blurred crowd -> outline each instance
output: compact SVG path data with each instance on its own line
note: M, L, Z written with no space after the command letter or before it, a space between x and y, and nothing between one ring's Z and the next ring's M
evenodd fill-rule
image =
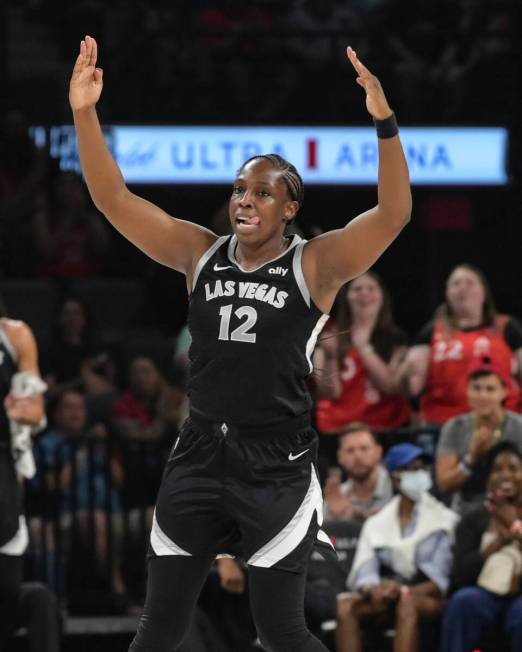
M363 120L357 87L352 83L344 52L349 43L385 84L402 123L489 122L493 105L496 119L502 123L510 115L515 79L514 4L506 0L440 0L436 3L419 3L409 0L254 0L245 4L242 0L185 0L174 3L161 0L132 2L92 0L70 3L59 0L27 0L6 5L6 23L38 25L38 32L31 30L32 38L41 38L40 61L13 64L10 69L14 92L33 78L36 88L46 88L38 103L39 116L67 116L63 75L67 76L81 37L88 33L97 37L106 81L102 113L107 121L219 121L275 122L313 120L345 123ZM472 89L474 101L468 99Z
M63 90L80 37L88 31L98 37L107 86L100 114L109 122L359 122L365 119L360 96L343 55L348 42L388 88L401 123L489 123L493 101L495 123L509 122L514 105L515 47L511 2L468 0L416 3L406 0L251 0L152 2L28 0L4 5L8 93L0 104L0 291L10 316L26 321L37 337L42 376L47 383L46 408L48 424L33 440L37 474L24 485L30 544L25 559L25 576L51 588L65 614L138 614L143 600L148 537L163 466L188 411L186 384L190 347L184 307L167 300L172 287L156 266L130 250L94 210L80 177L61 170L31 138L28 127L48 115L47 122L70 122ZM499 313L491 287L479 268L459 263L447 277L443 301L416 334L396 324L390 292L375 271L364 274L342 289L316 348L310 385L320 442L319 471L324 490L324 529L336 543L341 563L335 566L312 555L306 600L307 620L332 651L383 650L387 630L395 631L395 652L436 649L452 652L480 649L522 649L522 395L522 325L514 315ZM220 559L207 582L185 652L237 652L260 649L248 607L248 569L238 560ZM45 55L30 66L13 66L15 26L36 25L41 50L57 64L45 67ZM229 228L220 208L211 225L221 235ZM39 93L38 103L21 101L24 87Z
M412 339L394 321L391 295L377 273L369 271L342 288L315 351L310 385L320 442L318 467L324 490L324 527L338 547L340 562L336 567L313 554L306 601L308 620L333 650L340 652L382 648L369 624L377 621L379 631L394 630L397 652L426 648L441 641L445 651L463 652L487 639L511 641L515 650L522 640L522 598L519 581L522 575L522 432L521 399L522 325L515 316L498 313L487 279L477 268L461 263L447 277L445 300ZM189 409L185 383L190 353L190 334L186 327L161 350L119 347L93 326L83 299L64 291L53 328L39 342L42 376L47 384L47 426L33 441L37 475L25 484L25 503L31 542L26 557L26 576L44 583L58 595L63 609L72 614L138 614L143 597L146 550L156 495L165 461ZM203 593L188 650L254 650L257 644L247 601L248 569L238 560L220 559Z

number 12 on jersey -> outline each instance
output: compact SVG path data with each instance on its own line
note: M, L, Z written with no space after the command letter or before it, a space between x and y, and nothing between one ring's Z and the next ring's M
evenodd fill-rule
M230 324L232 316L232 305L221 306L219 313L221 318L220 323L220 327L218 339L223 340L228 340L251 343L256 343L256 334L248 331L256 324L258 318L257 311L252 306L243 306L234 311L234 316L241 320L244 318L246 319L230 333Z

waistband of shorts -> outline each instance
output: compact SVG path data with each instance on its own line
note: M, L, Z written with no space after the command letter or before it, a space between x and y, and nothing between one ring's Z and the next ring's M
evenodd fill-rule
M198 430L221 437L244 438L268 438L282 437L311 428L311 419L308 413L303 414L284 421L273 424L265 425L239 425L224 421L218 422L207 420L191 412L188 421Z

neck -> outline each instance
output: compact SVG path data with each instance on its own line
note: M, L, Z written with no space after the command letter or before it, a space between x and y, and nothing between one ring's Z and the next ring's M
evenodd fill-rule
M456 322L460 328L472 328L478 326L482 323L482 309L474 311L474 310L467 311L460 315L456 316Z
M288 248L290 241L282 233L280 238L275 238L267 241L261 244L251 245L247 243L238 241L236 252L236 258L240 265L246 269L255 268L278 256Z
M369 313L360 313L353 316L353 327L370 327L372 330L376 321L376 315Z
M378 477L378 467L375 467L368 475L365 479L353 479L353 492L357 495L362 495L373 494L377 483Z
M505 416L504 409L501 407L497 409L486 415L477 416L477 425L485 425L491 427L497 427L501 425L504 420Z
M411 520L412 515L415 503L409 498L401 493L401 498L399 506L399 512L401 520L408 522Z

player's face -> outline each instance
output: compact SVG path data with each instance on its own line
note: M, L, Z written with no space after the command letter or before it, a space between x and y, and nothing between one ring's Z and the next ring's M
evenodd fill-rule
M351 433L343 437L340 442L338 452L338 461L341 467L353 478L360 481L364 480L369 476L379 463L381 459L382 451L381 447L377 445L369 433L365 431L360 431Z
M491 374L472 379L468 382L468 400L471 410L481 416L487 416L497 412L501 408L506 396L506 389L499 377L495 374Z
M488 490L496 493L505 499L517 499L522 493L522 462L516 455L508 451L497 455L493 464L488 481Z
M281 171L277 170L267 161L261 159L252 161L243 167L234 183L229 204L229 215L233 231L240 241L250 242L265 241L275 236L279 236L283 233L287 221L294 217L298 208L298 203L289 198L288 189L281 176Z
M453 310L457 315L468 313L470 310L474 312L478 310L483 306L485 299L485 291L482 283L480 279L473 271L466 268L457 268L451 274L447 282L446 295L447 300Z
M376 316L382 306L383 298L381 289L376 281L369 275L364 274L351 282L347 291L347 299L354 315L365 313L370 313Z

